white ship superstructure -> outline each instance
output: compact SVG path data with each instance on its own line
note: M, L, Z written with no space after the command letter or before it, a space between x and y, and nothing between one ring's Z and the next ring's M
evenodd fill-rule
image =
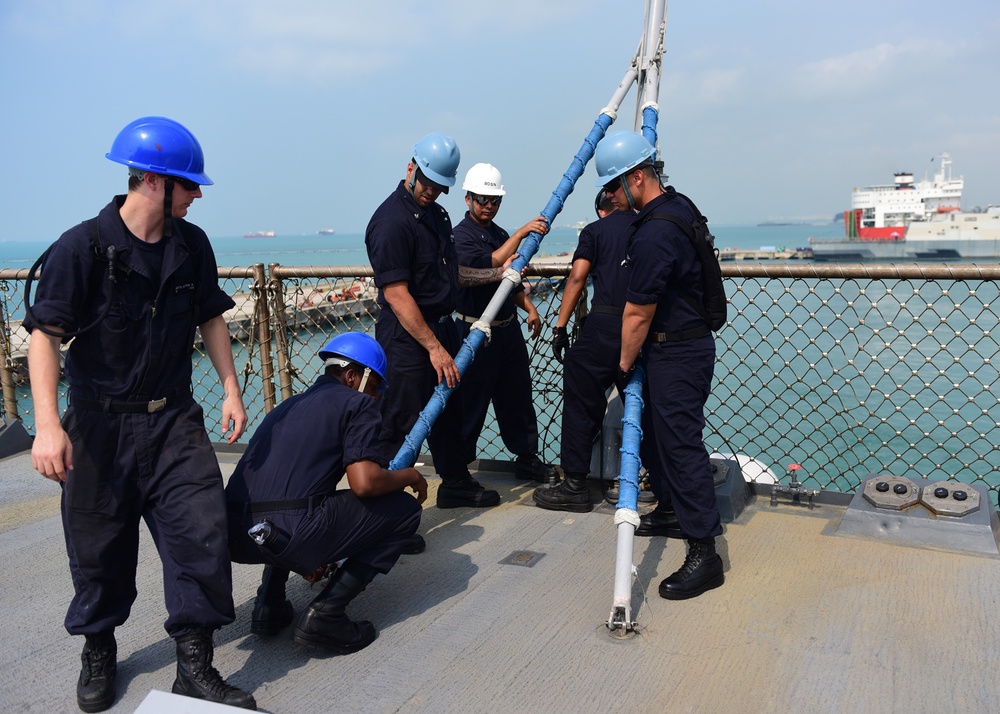
M985 211L963 212L961 206L964 178L952 176L952 163L949 154L941 153L933 178L915 182L911 172L896 173L892 184L867 186L853 189L850 210L844 212L846 238L842 239L810 239L814 259L843 261L858 260L939 260L1000 259L1000 208L990 206Z
M940 213L960 211L964 179L952 177L950 156L945 153L940 156L937 170L931 180L925 180L915 183L912 172L897 173L893 184L868 186L854 189L852 197L852 212L860 211L858 217L859 238L877 240L889 238L893 229L899 229L897 238L903 237L907 225L914 221L925 221Z

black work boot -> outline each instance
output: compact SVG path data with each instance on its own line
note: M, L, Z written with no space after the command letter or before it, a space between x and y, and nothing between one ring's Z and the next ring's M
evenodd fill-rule
M594 508L590 498L590 493L585 474L567 472L564 481L554 488L537 488L533 494L533 499L538 506L544 509L550 510L576 512L589 512Z
M116 694L114 685L117 671L117 646L112 630L94 635L86 635L86 641L81 655L82 667L77 687L77 698L80 709L85 712L99 712L110 708L114 702Z
M716 553L714 537L704 539L688 539L688 552L685 560L680 569L662 581L659 586L659 595L665 599L678 600L693 598L708 590L721 586L724 582L723 563L721 557Z
M545 484L551 484L558 481L558 471L550 465L546 464L539 458L537 454L529 455L518 455L515 461L515 477L522 480L531 480Z
M289 570L270 565L265 565L262 576L261 584L258 589L251 621L251 632L265 636L273 636L292 622L294 615L294 610L292 605L285 595L285 586L290 573Z
M660 536L671 538L683 538L676 514L669 506L658 505L654 510L640 516L640 523L635 531L635 535L643 537Z
M365 648L377 638L377 631L373 624L367 621L352 622L345 613L346 606L374 579L377 571L369 565L348 559L331 577L322 591L308 606L299 617L294 629L294 640L300 644L329 651L335 654L349 654Z
M406 541L400 554L406 554L410 555L422 553L426 548L426 540L417 532Z
M177 674L171 693L256 711L256 703L252 695L226 683L218 672L212 665L214 650L211 631L206 628L198 628L176 638L177 666Z
M488 490L481 486L479 482L469 476L463 478L446 480L443 478L437 492L436 504L439 509L446 509L462 507L490 507L499 505L501 499L499 493L494 490Z

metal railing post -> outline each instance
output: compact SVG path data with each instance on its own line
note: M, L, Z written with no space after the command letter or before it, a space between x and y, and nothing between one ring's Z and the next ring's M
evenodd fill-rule
M266 271L262 262L252 265L254 283L252 290L254 302L254 326L258 347L261 369L262 388L265 404L265 411L269 413L276 405L276 391L274 379L274 366L271 351L271 340L272 334L267 289L268 284Z
M10 418L19 418L14 376L14 364L10 354L10 330L4 315L8 313L4 304L4 309L0 311L0 364L0 383L2 383L3 401L3 415ZM2 298L6 304L6 292Z
M271 312L274 322L274 335L277 351L277 361L280 387L283 400L293 396L293 390L288 339L287 322L284 297L284 288L281 278L276 275L279 264L273 263L268 266L270 278L267 283L268 295L271 301Z

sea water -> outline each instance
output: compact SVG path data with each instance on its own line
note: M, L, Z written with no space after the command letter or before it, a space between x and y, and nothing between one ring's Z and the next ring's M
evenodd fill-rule
M368 262L362 234L332 235L281 235L271 238L211 237L218 264L223 267L278 263L284 266L366 266ZM546 329L538 342L532 343L533 367L540 435L545 445L544 460L558 462L559 422L561 391L561 372L551 359L547 340L550 332ZM791 249L808 246L808 237L835 237L840 235L838 225L825 226L712 226L719 247L752 250L765 246ZM46 247L46 242L0 242L0 268L27 269ZM203 358L194 373L210 375L204 385L196 385L196 394L205 406L208 425L214 439L218 441L218 403L222 399L212 391L214 374L207 358ZM537 256L565 256L568 262L577 243L577 232L571 228L554 228L541 242ZM713 424L710 418L705 441L714 448L733 446L728 450L745 451L744 445L733 443L748 435L733 432L729 424ZM294 391L302 391L316 374L307 358L313 353L310 345L298 344L294 359L301 379L296 381ZM544 324L551 325L559 299L537 300ZM243 377L242 367L252 360L243 344L234 344L234 354L241 381ZM723 354L723 367L716 376L725 379L725 372L738 381L746 376L740 374L741 362L729 364ZM496 445L481 446L481 455L486 458L510 458L496 439ZM814 338L822 339L822 335L808 335L806 330L796 330L790 338L806 350ZM819 292L836 290L829 281L818 281L810 288L817 291L816 299L826 299ZM325 336L302 333L291 338L301 343L322 340ZM261 414L263 404L252 403L247 408L254 414ZM822 438L817 441L823 449L831 448L835 441ZM745 421L755 426L766 414L759 413ZM759 408L748 403L737 409L740 414ZM914 418L919 418L919 406L906 404L904 410L915 409ZM935 462L942 465L955 458L946 454ZM937 445L931 439L923 452L932 453ZM839 428L836 419L818 429ZM830 454L828 462L835 463L844 454ZM823 328L817 320L806 321L806 326ZM27 399L27 388L20 388L18 398ZM26 426L31 430L31 415L25 415ZM255 390L254 402L260 401L259 391ZM354 329L371 329L369 323ZM845 353L842 359L846 365L850 358Z

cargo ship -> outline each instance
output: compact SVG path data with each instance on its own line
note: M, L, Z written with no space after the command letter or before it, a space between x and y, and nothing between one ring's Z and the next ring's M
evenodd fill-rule
M254 231L243 235L243 238L272 238L276 236L275 231Z
M1000 260L1000 206L990 206L983 210L964 212L961 207L964 178L953 176L950 156L943 153L933 178L915 182L911 172L896 173L892 184L866 186L854 189L850 210L844 212L845 239L809 238L814 260L843 262L882 260L935 261Z

